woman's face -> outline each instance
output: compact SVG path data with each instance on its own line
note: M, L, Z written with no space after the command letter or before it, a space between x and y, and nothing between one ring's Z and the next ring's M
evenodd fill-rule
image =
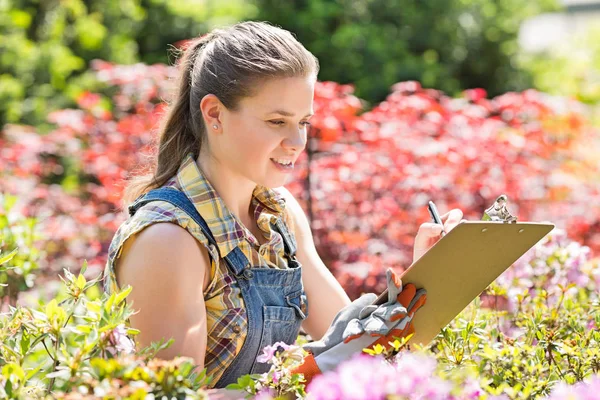
M223 132L212 140L210 146L213 156L217 157L221 164L226 164L233 172L250 180L257 184L269 187L278 187L284 184L295 168L294 164L305 147L307 139L308 121L313 112L313 104L315 77L306 78L279 78L268 80L261 84L256 95L241 99L237 111L225 110L220 116Z

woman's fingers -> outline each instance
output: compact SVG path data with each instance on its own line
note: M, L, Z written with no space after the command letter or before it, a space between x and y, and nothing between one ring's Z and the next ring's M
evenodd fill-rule
M442 232L442 225L431 222L427 222L422 224L421 224L418 231L417 236L421 236L425 238L431 238L440 236Z
M447 233L460 223L463 219L463 214L462 210L458 209L453 209L441 216L441 219L444 224L444 227Z
M426 222L421 224L416 235L413 252L413 262L420 258L423 254L441 238L442 230L442 225L431 222ZM441 216L441 218L445 232L447 233L462 222L466 221L463 217L463 212L459 209L454 209Z

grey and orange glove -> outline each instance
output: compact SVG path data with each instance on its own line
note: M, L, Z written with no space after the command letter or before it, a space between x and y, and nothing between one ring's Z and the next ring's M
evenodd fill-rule
M335 368L342 362L365 349L371 348L379 344L387 348L391 347L390 343L397 339L403 338L414 332L412 320L417 310L426 303L426 291L422 289L417 290L415 286L409 283L403 287L401 279L389 268L387 274L388 300L380 305L372 305L377 296L373 293L365 294L340 311L336 316L330 327L321 340L306 344L303 348L310 353L304 360L303 364L295 369L293 373L303 373L307 384L318 374Z

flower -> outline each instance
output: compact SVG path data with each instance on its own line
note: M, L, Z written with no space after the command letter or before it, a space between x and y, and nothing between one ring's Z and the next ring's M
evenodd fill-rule
M562 381L557 384L548 399L549 400L596 400L600 399L600 375L597 375L586 381L580 382L574 385L568 385Z
M280 346L284 351L288 350L292 347L291 346L283 342L277 342L271 346L267 346L263 349L263 353L257 357L257 361L261 363L266 363L271 361L277 352Z
M255 400L271 400L275 398L276 394L274 390L270 388L263 388L252 398Z
M135 349L135 345L133 341L127 336L127 331L124 324L120 324L109 333L108 338L109 345L106 349L113 357L117 353L132 354Z

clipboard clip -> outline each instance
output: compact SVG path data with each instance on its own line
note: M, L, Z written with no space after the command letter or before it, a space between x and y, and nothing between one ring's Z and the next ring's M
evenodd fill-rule
M501 194L503 195L498 196L493 205L486 209L482 218L483 221L494 221L506 223L516 223L518 218L512 215L507 208L508 198L505 194Z

